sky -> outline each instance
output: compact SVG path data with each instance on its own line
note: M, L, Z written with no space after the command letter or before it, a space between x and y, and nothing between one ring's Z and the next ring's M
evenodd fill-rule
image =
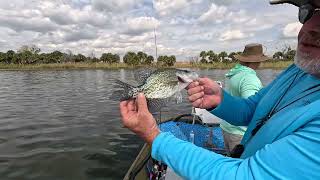
M85 55L99 57L103 53L107 52L116 53L122 56L128 51L143 51L151 55L155 55L155 33L157 38L158 55L176 55L179 61L187 61L199 55L201 51L213 50L215 52L228 51L243 51L244 45L250 43L262 43L265 48L265 53L269 55L288 46L295 48L297 43L297 35L302 25L298 21L298 8L291 5L281 5L273 6L269 5L268 0L9 0L0 0L0 51L5 52L10 49L16 50L25 45L36 45L44 52L51 52L57 50L64 52L81 53Z

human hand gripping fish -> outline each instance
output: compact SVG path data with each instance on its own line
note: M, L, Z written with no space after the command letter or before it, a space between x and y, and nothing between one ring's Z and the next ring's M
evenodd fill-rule
M151 70L146 70L138 71L134 74L137 85L132 85L118 80L114 81L114 85L113 89L115 90L110 97L111 100L119 101L124 101L137 98L138 93L144 93L147 100L147 104L150 112L158 112L164 107L172 100L176 100L177 104L182 101L182 96L181 91L187 87L194 80L198 78L198 74L194 72L188 70L174 69L158 69L154 70L150 69Z
M216 107L221 103L223 96L222 90L219 84L212 80L208 78L200 78L191 83L187 88L189 97L188 98L189 100L195 108L207 109L211 109Z
M151 144L160 131L155 120L150 111L154 110L158 110L166 104L169 98L173 97L179 99L180 91L185 88L196 79L199 78L197 74L191 71L174 69L160 69L160 70L145 72L145 71L135 74L135 78L140 85L138 86L132 86L120 81L116 81L116 86L119 90L115 91L110 97L121 101L120 105L120 109L123 125L135 133L148 143Z
M120 104L120 111L122 118L122 122L124 126L142 138L146 143L151 144L156 137L160 132L160 130L157 125L155 120L151 113L149 112L146 99L143 93L139 93L139 94L136 99L137 100L130 99L132 100L122 101Z
M132 131L142 138L146 143L151 144L160 132L155 120L150 112L149 112L146 98L143 93L139 93L138 97L134 101L133 99L120 102L120 109L122 118L122 122L124 126ZM222 99L222 91L219 85L215 82L207 78L200 78L189 85L186 89L188 89L189 99L195 108L196 107L208 109L218 106Z

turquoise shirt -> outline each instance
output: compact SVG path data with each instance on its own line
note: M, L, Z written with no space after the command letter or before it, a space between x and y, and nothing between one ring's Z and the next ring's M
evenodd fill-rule
M235 67L230 70L226 75L226 85L225 89L230 95L239 97L248 98L248 97L253 95L259 91L262 87L262 84L260 80L257 76L256 72L252 69L246 66L244 66L240 64L236 64ZM235 126L230 124L225 121L222 121L220 125L221 128L225 131L229 133L243 136L246 130L246 126Z
M268 86L259 91L257 94L246 99L231 96L224 91L224 97L222 102L212 113L228 121L233 124L249 127L242 141L245 147L245 150L240 159L236 159L223 156L196 146L188 142L177 139L169 133L161 133L157 136L152 145L152 157L160 161L165 163L170 167L178 174L186 179L243 180L266 179L288 179L292 180L311 179L320 179L320 80L302 71L293 64ZM282 94L286 94L280 102L278 110L257 133L253 138L251 132L259 121L267 115L279 100ZM296 80L293 81L297 74ZM287 89L288 93L284 93Z

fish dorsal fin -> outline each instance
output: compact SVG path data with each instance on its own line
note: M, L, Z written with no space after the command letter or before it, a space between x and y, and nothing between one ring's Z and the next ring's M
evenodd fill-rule
M136 81L140 84L142 84L146 81L148 77L150 77L152 73L156 71L155 69L149 68L142 68L138 69L134 74L134 77Z
M131 98L132 98L132 93L131 93L135 87L125 82L121 81L117 79L111 80L113 83L113 87L114 91L109 97L110 100L117 101L122 101L127 100Z

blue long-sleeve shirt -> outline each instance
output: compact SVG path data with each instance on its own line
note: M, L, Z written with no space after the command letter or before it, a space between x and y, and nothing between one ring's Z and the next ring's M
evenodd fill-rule
M244 180L251 179L320 179L320 80L304 72L294 65L292 65L267 87L261 90L255 95L245 99L233 97L224 92L224 97L222 102L212 113L218 116L232 124L237 125L248 126L248 129L243 139L242 143L246 148L240 159L235 159L222 156L213 152L208 151L192 144L178 139L169 133L160 133L154 141L152 145L152 157L167 164L170 167L178 174L186 179L213 179L217 180L228 179ZM268 115L271 110L277 103L278 105L275 112L262 128L252 137L251 132L261 120Z

